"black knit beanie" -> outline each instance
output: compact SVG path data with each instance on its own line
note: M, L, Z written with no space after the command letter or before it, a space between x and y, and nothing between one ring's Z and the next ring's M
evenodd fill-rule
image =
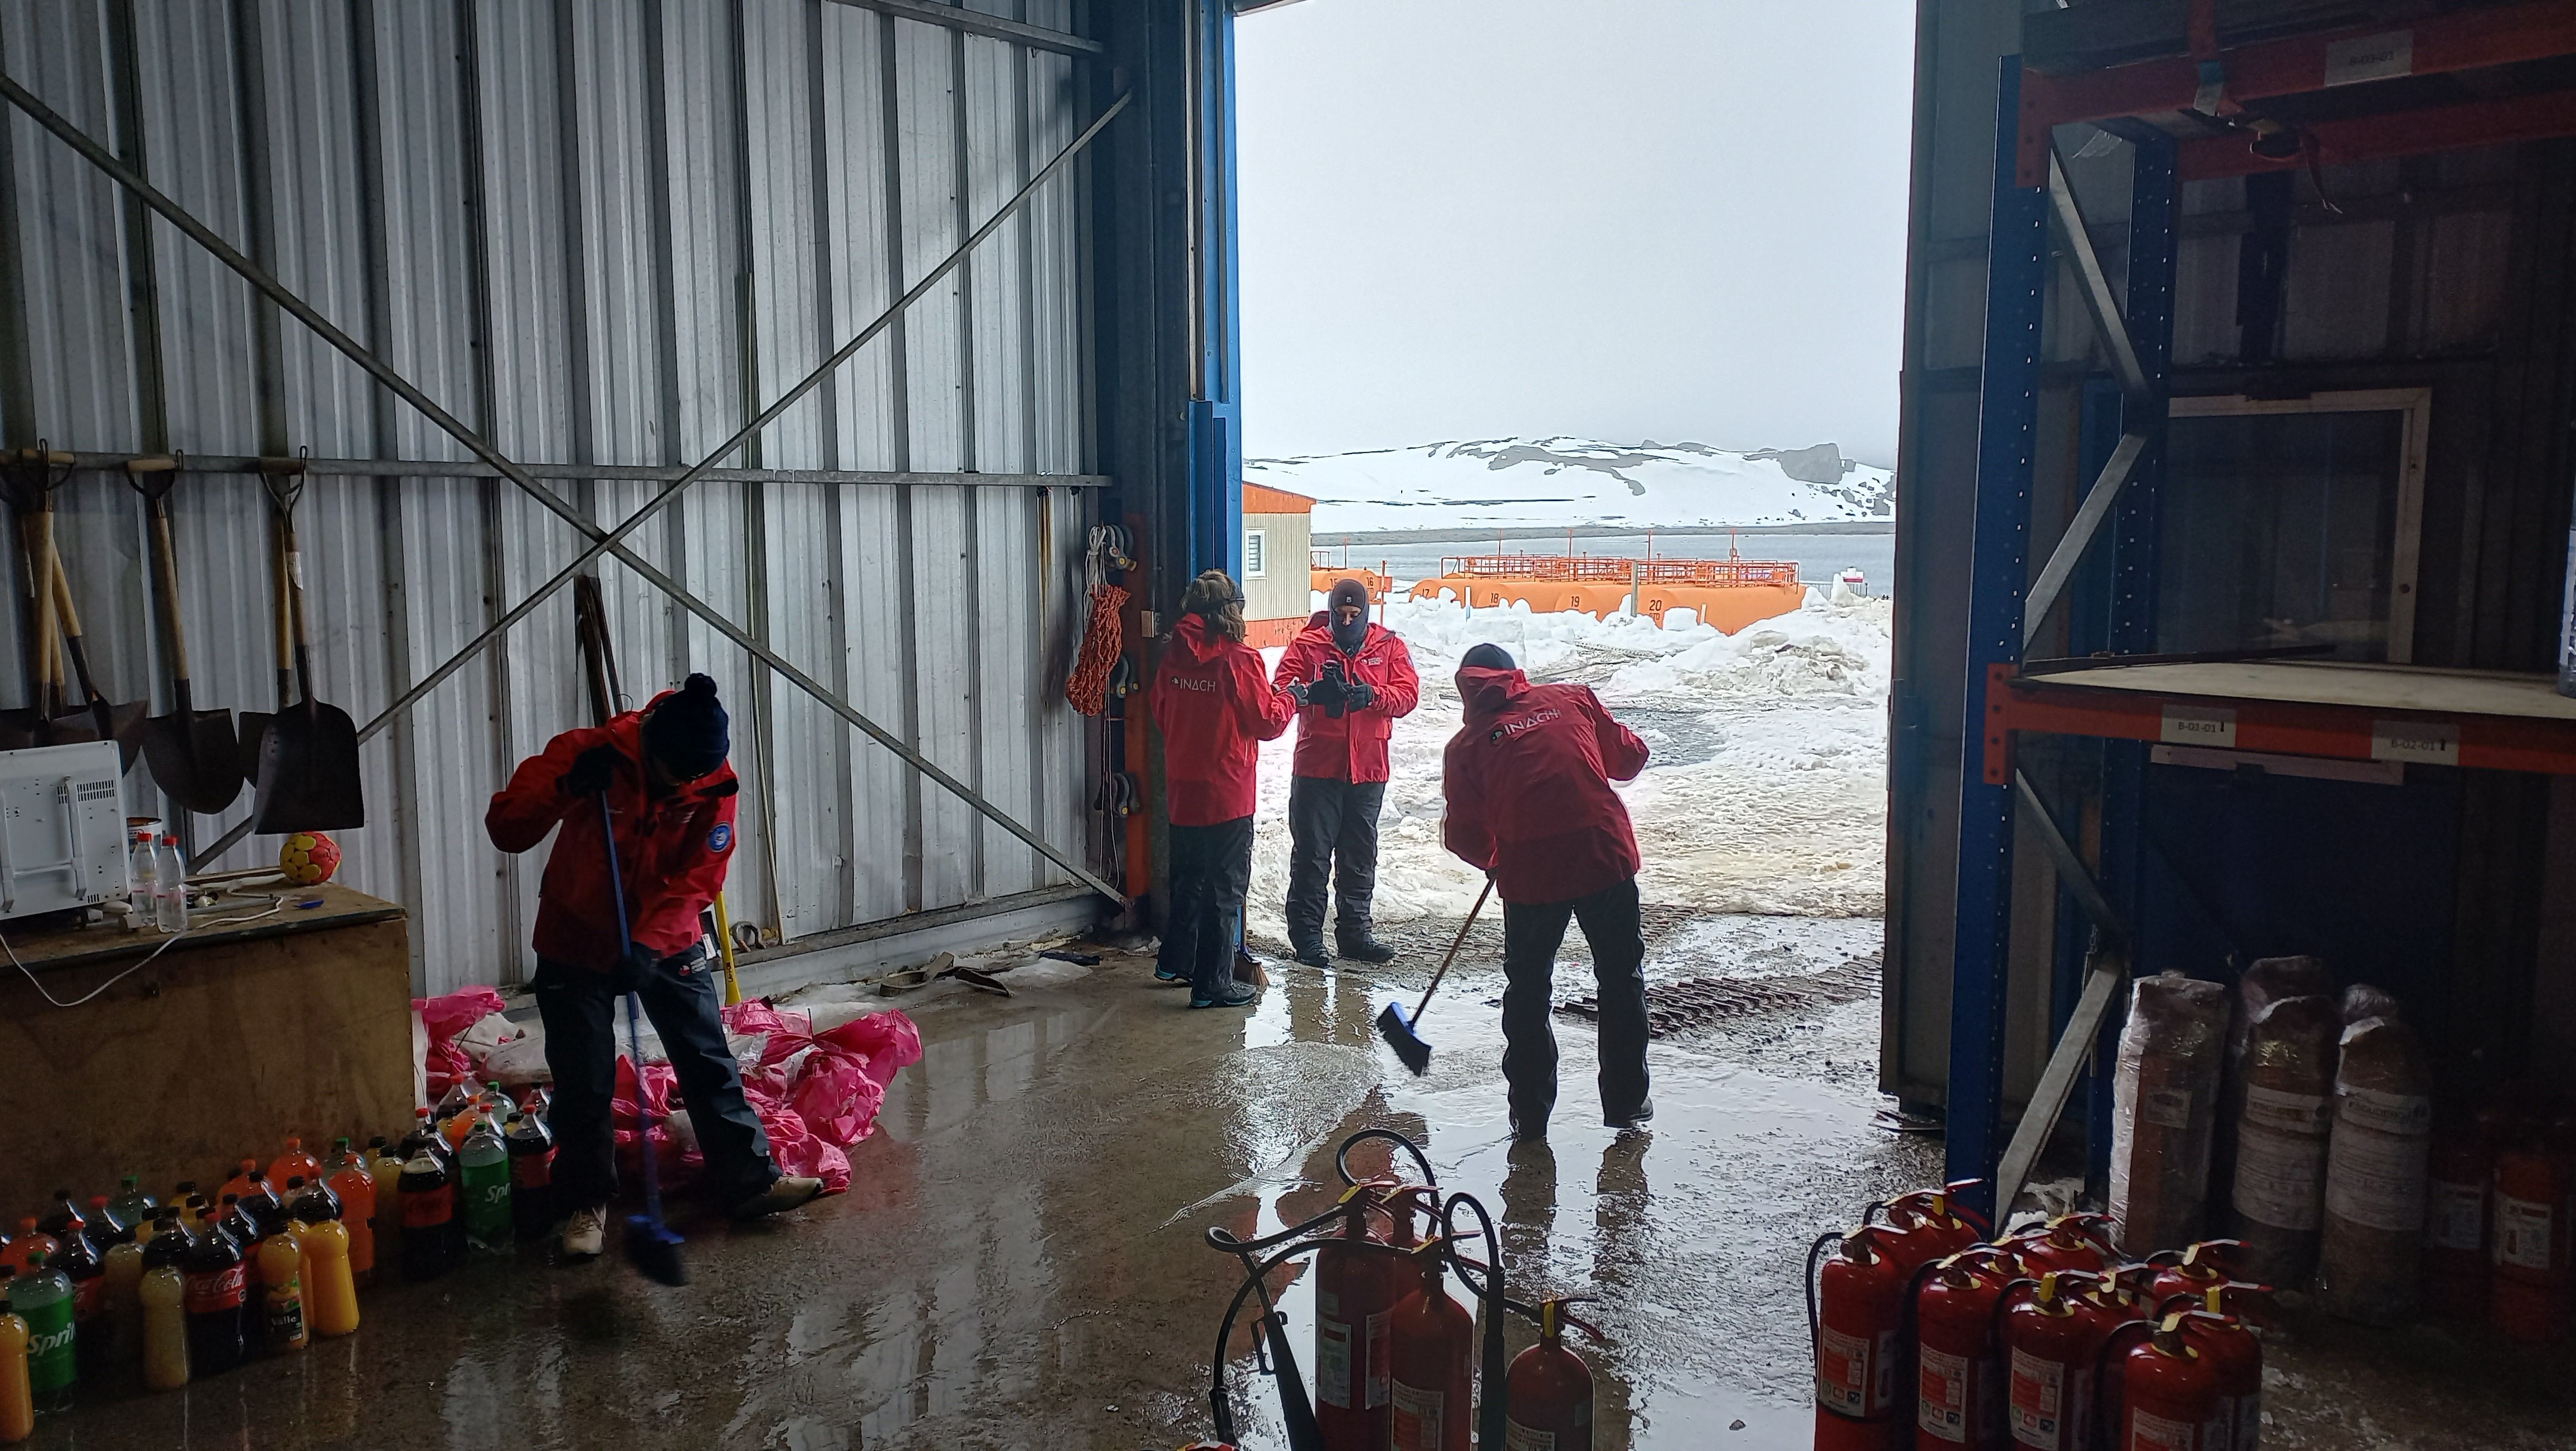
M1481 643L1472 648L1461 658L1461 669L1478 668L1509 670L1515 668L1515 662L1508 652L1498 645L1491 643Z
M643 725L644 745L673 775L684 780L706 775L725 763L729 750L729 717L717 697L717 684L706 674L690 674L680 691L655 704Z

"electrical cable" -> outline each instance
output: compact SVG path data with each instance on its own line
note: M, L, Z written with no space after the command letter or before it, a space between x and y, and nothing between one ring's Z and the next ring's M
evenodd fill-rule
M179 932L169 935L149 953L134 963L114 974L89 992L68 1002L55 998L36 975L19 958L4 936L0 936L0 949L46 1001L58 1009L76 1008L94 1000L121 980L148 965L171 946L200 929L243 925L277 915L285 906L285 894L265 894L270 905L265 911L199 923L193 921ZM256 897L262 895L227 890L217 893L219 897L239 896Z

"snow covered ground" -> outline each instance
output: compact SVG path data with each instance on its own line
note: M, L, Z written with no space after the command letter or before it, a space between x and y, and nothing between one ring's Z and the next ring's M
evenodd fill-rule
M1867 598L1836 606L1811 590L1805 608L1727 636L1695 623L1665 630L1642 618L1464 608L1448 602L1392 601L1386 623L1407 642L1423 679L1423 704L1393 729L1391 780L1381 821L1381 875L1375 912L1384 923L1465 915L1481 879L1440 845L1441 754L1463 715L1453 682L1458 658L1476 642L1500 643L1535 680L1586 682L1654 748L1648 769L1622 789L1645 858L1641 884L1648 901L1712 912L1874 917L1882 911L1890 603ZM1263 748L1249 916L1254 933L1281 940L1289 840L1285 816L1295 730Z
M1891 471L1845 460L1831 443L1794 451L1731 451L1696 443L1622 445L1563 438L1465 441L1313 457L1246 460L1245 480L1316 498L1313 527L1318 538L1347 532L1603 526L1631 528L1712 527L1893 520Z

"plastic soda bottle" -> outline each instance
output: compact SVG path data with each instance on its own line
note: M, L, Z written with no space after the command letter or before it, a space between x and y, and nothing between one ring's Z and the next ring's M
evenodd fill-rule
M271 1352L301 1350L308 1344L300 1246L293 1234L281 1233L270 1236L258 1249L258 1263L262 1287L262 1343Z
M145 1271L144 1246L133 1239L111 1247L104 1257L104 1311L107 1329L105 1363L121 1364L134 1360L141 1346L141 1308L138 1296L139 1282Z
M438 1128L451 1150L459 1146L479 1115L479 1096L468 1091L464 1082L460 1080L451 1085L438 1103L435 1117Z
M405 1279L424 1280L436 1278L449 1267L451 1230L455 1217L455 1183L436 1151L424 1143L406 1164L400 1180L403 1224L402 1245Z
M183 1257L188 1362L194 1372L211 1374L235 1367L243 1358L243 1309L246 1297L246 1275L243 1252L223 1221L208 1219Z
M272 1160L266 1171L268 1179L274 1184L284 1184L293 1178L300 1177L309 1184L322 1181L322 1168L318 1160L303 1149L300 1138L291 1136L286 1141L285 1150Z
M245 1158L239 1161L239 1168L235 1175L223 1182L216 1192L217 1201L226 1196L238 1200L248 1198L252 1192L252 1179L259 1171L256 1159Z
M355 1237L345 1221L325 1221L308 1226L303 1234L307 1265L306 1308L312 1333L332 1337L350 1334L359 1327L359 1311L351 1268L350 1248Z
M18 1235L7 1240L5 1249L0 1249L0 1266L13 1275L23 1271L31 1258L39 1256L49 1257L59 1250L58 1242L38 1229L34 1216L21 1217Z
M47 1263L71 1285L74 1337L81 1368L91 1374L102 1368L107 1346L104 1321L105 1261L77 1218L63 1231L59 1253Z
M58 1189L54 1192L52 1205L46 1216L37 1222L37 1227L43 1232L59 1241L67 1238L72 1231L87 1227L87 1217L74 1200L69 1189Z
M240 1334L244 1359L254 1356L264 1340L264 1311L257 1257L260 1245L269 1237L270 1231L253 1215L247 1203L228 1199L223 1206L219 1217L222 1228L242 1254L243 1296L240 1307Z
M92 1196L85 1211L86 1235L102 1254L113 1245L131 1240L134 1234L132 1222L116 1214L107 1195Z
M166 933L179 933L188 927L186 868L175 834L163 834L158 841L158 896L155 904L157 925Z
M387 1147L383 1137L372 1139L366 1166L375 1191L372 1231L375 1260L389 1267L400 1263L402 1244L399 1182L404 1162L401 1156Z
M376 1210L376 1191L374 1181L360 1156L352 1150L346 1137L337 1140L335 1158L326 1183L336 1196L340 1207L339 1220L345 1227L348 1263L354 1284L371 1281L374 1258L373 1222Z
M251 1173L251 1188L249 1193L242 1196L239 1207L254 1229L256 1238L262 1239L281 1230L288 1220L286 1204L270 1184L264 1171L254 1169Z
M185 1311L186 1286L182 1271L173 1264L148 1267L137 1287L143 1322L142 1354L145 1385L156 1390L184 1387L190 1379L189 1341ZM172 1233L156 1236L156 1242L178 1240L181 1236L174 1229Z
M157 1204L152 1196L140 1188L139 1176L130 1174L123 1177L119 1193L110 1204L110 1212L130 1233L140 1233L152 1220Z
M554 1215L551 1167L556 1151L550 1131L534 1114L524 1112L512 1115L505 1141L510 1156L512 1216L517 1237L523 1241L542 1239L551 1231Z
M0 1444L15 1444L32 1436L35 1422L28 1356L30 1329L25 1320L5 1308L5 1302L0 1302Z
M511 1171L507 1146L492 1119L480 1118L465 1140L461 1152L463 1213L468 1241L478 1249L504 1249L512 1240L514 1231L510 1197Z
M60 1271L52 1269L43 1254L32 1255L25 1270L9 1283L8 1296L13 1312L28 1325L28 1375L32 1401L37 1410L50 1412L70 1409L77 1376L72 1282Z
M157 925L160 893L160 868L152 833L148 830L133 831L129 849L130 901L134 911L131 921L135 929Z

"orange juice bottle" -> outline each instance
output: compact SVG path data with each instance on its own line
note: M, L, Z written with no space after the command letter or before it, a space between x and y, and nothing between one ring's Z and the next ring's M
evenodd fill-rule
M301 1247L295 1234L281 1231L262 1241L257 1255L262 1291L262 1342L270 1352L302 1350L309 1342L302 1285Z
M176 1265L167 1263L147 1269L137 1289L144 1314L143 1371L146 1385L155 1390L180 1388L189 1383L191 1368L185 1308L185 1276Z
M353 1333L359 1325L359 1308L351 1272L350 1247L353 1237L346 1221L325 1221L303 1226L306 1256L311 1268L307 1291L311 1331L329 1338Z
M373 1225L376 1196L375 1184L363 1161L350 1147L348 1138L338 1140L338 1152L326 1181L341 1203L340 1221L346 1228L349 1267L353 1285L371 1281L374 1261Z
M34 1429L35 1417L28 1361L30 1330L26 1321L12 1313L0 1312L0 1444L13 1444L29 1439Z

